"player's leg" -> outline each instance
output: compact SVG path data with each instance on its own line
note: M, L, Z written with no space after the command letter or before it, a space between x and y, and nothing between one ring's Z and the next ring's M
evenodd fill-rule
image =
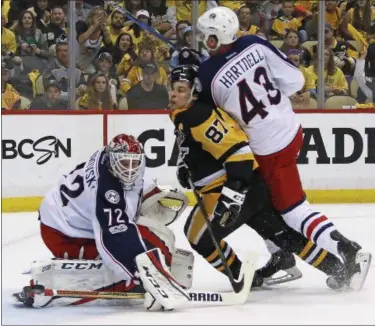
M348 284L348 278L344 266L336 256L317 246L307 239L301 234L289 227L278 213L269 205L245 223L258 232L259 235L263 237L270 247L269 249L272 253L271 259L265 266L257 271L257 275L265 279L267 284L276 284L289 281L291 277L296 275L297 271L292 269L295 267L295 261L293 253L310 265L325 273L330 278L326 280L329 287L336 289ZM272 275L283 269L287 274L279 278L272 278Z
M322 213L315 210L306 199L302 186L296 162L297 155L302 145L302 130L299 130L294 140L284 149L277 153L266 156L256 156L259 166L262 175L270 189L273 206L280 212L288 225L319 246L336 255L340 255L343 259L350 275L357 273L364 273L364 277L367 272L371 255L367 253L360 253L361 246L354 242L347 239L339 232L331 221Z
M51 251L55 258L74 259L86 259L91 260L100 258L96 246L94 239L78 238L73 238L66 235L42 223L41 223L40 227L41 235L43 241L49 250Z
M187 302L189 298L184 290L171 274L170 269L167 264L168 258L162 252L166 252L167 256L170 251L169 247L174 247L174 237L166 239L154 232L151 241L149 235L147 246L144 241L145 227L140 231L137 225L131 222L124 224L113 233L101 228L98 220L94 220L93 225L96 237L96 246L102 260L66 259L51 260L38 262L32 266L33 281L30 287L26 287L22 292L15 295L18 300L28 304L30 298L29 294L33 288L34 284L42 285L48 288L54 288L66 290L91 290L114 291L130 291L136 284L141 284L145 291L145 305L147 309L155 310L164 307L171 309L183 302ZM42 294L32 293L33 306L41 307L50 303L50 299ZM73 300L70 304L81 304L91 300ZM54 251L54 245L59 241L48 242ZM60 240L64 240L60 233ZM124 283L129 286L123 287Z
M218 251L215 247L207 230L207 226L202 212L197 203L191 212L187 220L184 228L184 232L192 248L198 252L213 267L217 270L225 274L225 268L223 262L220 257ZM219 188L219 190L205 194L202 197L203 204L208 214L211 221L211 225L216 238L225 257L227 263L232 272L235 279L238 278L242 264L237 255L227 242L222 239L234 231L235 228L224 228L213 220L213 213L221 193ZM237 228L241 224L239 221Z

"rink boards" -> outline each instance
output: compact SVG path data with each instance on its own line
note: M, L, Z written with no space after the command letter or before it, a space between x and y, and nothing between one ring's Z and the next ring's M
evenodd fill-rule
M118 133L128 133L138 137L144 144L148 167L146 177L158 179L158 183L179 187L175 174L177 156L173 125L165 111L108 112L88 111L66 112L57 111L53 112L35 111L27 114L9 113L3 114L2 133L2 211L7 212L36 210L42 197L57 181L60 176L67 173L80 163L86 160L96 150ZM310 201L318 203L361 202L375 202L375 111L342 110L326 111L301 111L299 115L304 131L304 143L298 158L298 164L304 186Z

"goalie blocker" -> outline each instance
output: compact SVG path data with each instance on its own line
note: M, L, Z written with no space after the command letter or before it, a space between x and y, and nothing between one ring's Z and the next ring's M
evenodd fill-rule
M192 285L193 256L188 251L185 258L180 257L175 259L174 234L165 226L177 218L186 208L188 201L184 194L168 187L144 186L143 178L145 167L143 149L138 140L131 136L122 134L115 137L109 145L95 152L88 161L79 165L72 171L61 178L57 186L46 195L39 209L42 239L57 259L49 263L34 263L31 271L34 283L52 288L58 286L62 289L70 290L77 289L81 290L114 289L118 291L133 291L140 284L158 302L157 306L171 309L188 299L184 289ZM86 259L99 259L98 265L85 263ZM21 293L15 295L20 302L27 299ZM171 276L171 265L173 271L177 275ZM162 297L161 292L166 293L167 297ZM46 303L37 302L38 307ZM103 268L98 268L101 263Z

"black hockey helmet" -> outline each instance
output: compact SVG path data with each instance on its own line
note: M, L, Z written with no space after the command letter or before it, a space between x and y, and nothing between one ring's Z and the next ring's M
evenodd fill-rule
M170 82L171 86L172 86L174 82L180 81L184 81L189 82L190 86L192 89L192 93L195 94L200 93L202 90L202 86L197 76L198 74L198 66L194 65L183 65L173 69L170 74Z

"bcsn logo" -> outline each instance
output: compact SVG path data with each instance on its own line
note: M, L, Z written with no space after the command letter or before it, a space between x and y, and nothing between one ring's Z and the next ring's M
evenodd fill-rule
M24 159L30 159L39 154L40 155L35 162L39 165L47 163L52 157L59 158L60 151L64 153L66 157L71 157L72 150L71 147L71 138L66 138L66 146L57 138L53 136L45 136L35 141L31 139L23 139L17 143L14 139L6 139L2 140L2 159L14 159L19 156Z

